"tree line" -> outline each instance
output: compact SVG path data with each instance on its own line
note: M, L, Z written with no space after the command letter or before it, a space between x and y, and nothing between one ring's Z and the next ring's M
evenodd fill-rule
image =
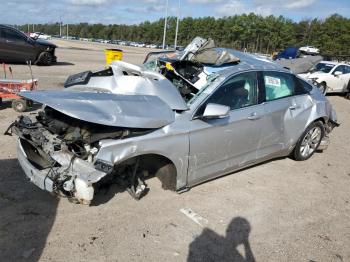
M185 46L196 36L209 37L213 38L218 45L224 47L229 47L241 50L246 49L251 52L268 53L281 50L289 46L297 46L312 45L320 48L323 54L335 56L350 56L349 45L350 47L350 19L337 14L332 15L324 19L309 19L296 22L282 16L269 16L265 17L251 13L220 18L209 17L195 18L187 17L180 20L178 40L178 44ZM82 23L69 25L69 36L73 36L81 38L89 38L115 40L123 40L150 43L161 44L163 37L164 18L153 22L147 21L136 25L114 24L107 25ZM36 31L52 35L58 35L60 31L60 26L58 22L51 24L40 24L34 25ZM176 24L176 17L168 18L166 43L171 45L174 41ZM27 25L18 26L22 31L27 31ZM66 26L62 26L62 35L66 34Z

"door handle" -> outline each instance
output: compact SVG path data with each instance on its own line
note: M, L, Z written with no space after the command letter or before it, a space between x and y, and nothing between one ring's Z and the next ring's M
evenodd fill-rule
M247 119L252 120L256 120L261 118L261 116L260 116L255 112L253 113L251 113L247 118Z
M300 108L300 106L294 105L293 105L288 108L291 110L295 110Z
M14 41L9 40L6 40L6 43L12 43Z

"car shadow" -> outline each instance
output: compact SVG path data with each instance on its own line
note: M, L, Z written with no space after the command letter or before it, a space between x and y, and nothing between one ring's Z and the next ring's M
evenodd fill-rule
M193 240L189 247L189 251L187 259L187 262L212 261L219 261L223 262L227 261L234 262L255 262L255 258L250 246L249 237L251 230L250 223L245 218L239 217L234 217L231 221L228 227L227 227L225 236L221 236L214 231L208 228L205 228L200 235ZM241 244L244 250L244 254L241 254L238 249Z
M68 62L57 62L51 65L54 66L63 66L76 65L74 63Z
M48 193L38 188L32 184L26 179L24 174L16 159L2 159L0 162L0 208L1 212L0 219L0 261L37 261L39 260L47 241L47 237L50 232L56 217L56 211L59 200Z

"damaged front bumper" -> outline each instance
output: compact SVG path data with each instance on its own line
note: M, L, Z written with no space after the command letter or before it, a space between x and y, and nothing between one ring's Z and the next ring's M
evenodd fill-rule
M74 158L69 152L58 152L53 155L52 156L56 164L48 168L42 169L37 168L28 158L23 144L24 140L18 139L17 149L18 155L18 160L24 172L31 182L42 189L57 195L64 196L75 202L89 205L94 195L94 189L93 184L97 182L107 174L103 172L96 170L92 164L78 158Z

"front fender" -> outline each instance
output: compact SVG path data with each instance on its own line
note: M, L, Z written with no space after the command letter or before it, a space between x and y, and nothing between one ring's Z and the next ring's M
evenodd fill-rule
M185 187L187 183L188 155L189 149L189 137L187 133L175 134L168 134L162 129L149 134L142 136L129 138L121 140L104 140L100 141L100 150L96 157L96 161L100 161L108 163L113 166L117 165L131 158L138 156L149 154L155 154L163 156L172 161L176 168L177 172L177 189Z

